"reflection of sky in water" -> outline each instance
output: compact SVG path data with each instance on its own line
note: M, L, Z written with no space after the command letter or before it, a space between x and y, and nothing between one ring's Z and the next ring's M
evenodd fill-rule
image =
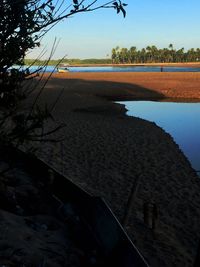
M102 67L94 66L85 66L73 67L67 66L67 69L71 72L160 72L162 67L158 66L122 66L124 67L116 66L115 67L109 66L100 66ZM163 72L200 72L200 68L194 67L174 67L164 66L163 68ZM49 72L57 72L57 67L53 66L47 66L46 68L42 68L41 72L42 71ZM31 66L30 71L32 72L38 69L40 67L36 66ZM14 66L14 68L18 68L18 66Z
M106 66L96 67L98 66L92 67L94 66L83 67L79 66L81 67L68 67L69 71L74 72L159 72L161 71L161 67L159 66L122 66L124 67L116 66L114 67L110 66ZM163 67L163 71L166 72L200 72L200 68L196 68L178 67Z
M145 119L151 121L153 121L167 132L171 134L176 142L181 148L185 154L191 162L195 170L200 170L200 103L179 103L163 102L141 101L126 101L128 102L123 102L128 110L127 114Z

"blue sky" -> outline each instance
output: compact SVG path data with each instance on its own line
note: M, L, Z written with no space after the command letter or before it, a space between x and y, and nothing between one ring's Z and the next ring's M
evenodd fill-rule
M67 58L105 58L111 54L111 49L116 46L127 47L135 46L138 48L146 47L148 45L155 45L158 47L167 47L172 42L177 49L185 46L186 49L193 47L195 48L200 47L200 0L125 0L123 1L129 5L126 7L127 15L125 20L121 14L117 15L115 11L107 9L84 14L78 14L60 23L46 35L42 42L41 48L46 46L50 49L55 37L60 38L60 42L56 52L53 58L60 58L67 54ZM31 58L35 57L39 52L37 49L27 56ZM103 3L103 0L98 1Z

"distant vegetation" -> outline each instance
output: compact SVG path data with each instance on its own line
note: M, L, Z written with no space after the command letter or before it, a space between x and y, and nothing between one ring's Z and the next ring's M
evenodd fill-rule
M111 64L112 62L113 61L109 58L105 59L67 59L59 60L61 59L55 60L50 60L48 63L48 65L67 64L73 65L80 64ZM29 59L25 59L25 65L42 65L47 61L39 60Z
M86 59L76 59L50 60L47 65L56 65L60 63L63 64L75 65L88 64L121 64L144 63L167 63L196 62L200 62L200 48L196 49L192 48L187 51L183 48L176 50L171 43L168 48L164 48L160 49L155 46L148 46L139 50L133 45L130 49L117 47L112 49L111 58L95 59L96 58ZM45 61L41 60L25 59L25 65L43 65Z
M155 46L156 45L148 46L139 50L134 46L133 45L130 49L117 47L112 49L111 60L112 58L112 63L118 64L131 63L168 63L189 62L200 62L200 48L196 49L192 48L186 51L185 50L184 48L178 49L179 50L174 49L173 45L171 43L168 48L166 48L160 49Z

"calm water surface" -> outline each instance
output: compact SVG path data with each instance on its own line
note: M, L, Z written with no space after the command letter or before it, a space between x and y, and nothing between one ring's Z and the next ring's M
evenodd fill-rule
M68 67L67 69L71 72L160 72L160 66L144 66L118 67L104 66L106 67ZM163 67L163 72L200 72L200 68L190 67L192 68L182 67ZM45 72L57 72L57 69L53 66L47 66L47 69L46 67ZM31 71L35 71L38 67L39 66L32 66L31 69Z
M132 66L130 67L69 67L69 71L74 72L160 72L161 70L160 66ZM177 67L164 67L163 70L165 72L200 72L200 68L195 68Z
M133 116L145 119L154 122L161 127L173 137L175 141L180 147L184 153L190 161L192 165L195 170L200 171L200 103L180 103L164 102L142 101L129 101L125 102L119 102L125 104L128 110L127 115Z

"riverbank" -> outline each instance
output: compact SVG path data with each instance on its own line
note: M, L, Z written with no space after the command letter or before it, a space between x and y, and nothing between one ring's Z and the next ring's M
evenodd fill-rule
M138 73L134 72L126 73L105 73L69 73L54 73L51 80L51 87L57 88L61 87L65 88L65 91L81 92L84 94L89 94L95 96L101 96L110 100L122 100L120 101L129 100L139 100L143 99L147 100L151 99L160 100L167 100L167 98L172 98L177 101L187 100L200 101L200 73L164 73Z
M141 73L68 73L53 75L42 95L41 103L47 102L50 108L62 91L62 93L53 112L54 119L58 123L64 123L65 127L53 137L61 138L62 142L39 144L37 155L64 174L66 177L94 195L103 197L110 206L121 222L126 214L128 200L133 197L126 229L134 242L152 267L162 266L166 267L179 266L192 267L197 250L200 235L199 231L200 211L200 181L189 162L169 135L154 124L137 118L125 116L125 110L123 106L112 103L107 99L115 100L149 98L164 99L173 95L177 98L191 96L199 100L199 84L200 74L196 73ZM152 204L156 204L157 209L156 230L152 230L151 225L144 222L144 205L149 206L150 212ZM47 128L53 127L54 122L49 121Z
M188 62L170 63L165 63L159 62L161 63L132 63L116 64L112 63L98 64L84 64L86 63L78 64L67 64L63 63L59 64L62 66L71 67L130 67L147 66L145 67L151 66L151 67L155 66L178 67L194 68L199 68L200 66L200 62Z
M160 66L187 67L200 67L200 62L184 62L168 63L164 63L160 62L156 63L151 62L149 63L116 63L112 63L112 59L92 59L97 63L92 63L91 59L82 60L74 61L70 59L69 58L66 62L64 59L64 62L60 62L60 60L50 60L48 63L49 66L54 66L58 64L59 66L64 67L110 67L114 67L141 66ZM36 59L25 59L25 65L29 66L30 65L35 66L43 64L45 65L46 61L41 60L37 61Z
M115 64L95 64L61 64L63 63L59 64L62 66L71 67L109 67L126 67L143 66L158 66L175 67L185 67L189 68L196 67L196 68L200 67L200 62L182 62L178 63L133 63Z
M117 63L119 64L113 63L61 63L60 66L73 67L126 67L143 66L162 66L185 67L200 67L200 62L186 62L168 63L164 63L161 62L157 63Z

